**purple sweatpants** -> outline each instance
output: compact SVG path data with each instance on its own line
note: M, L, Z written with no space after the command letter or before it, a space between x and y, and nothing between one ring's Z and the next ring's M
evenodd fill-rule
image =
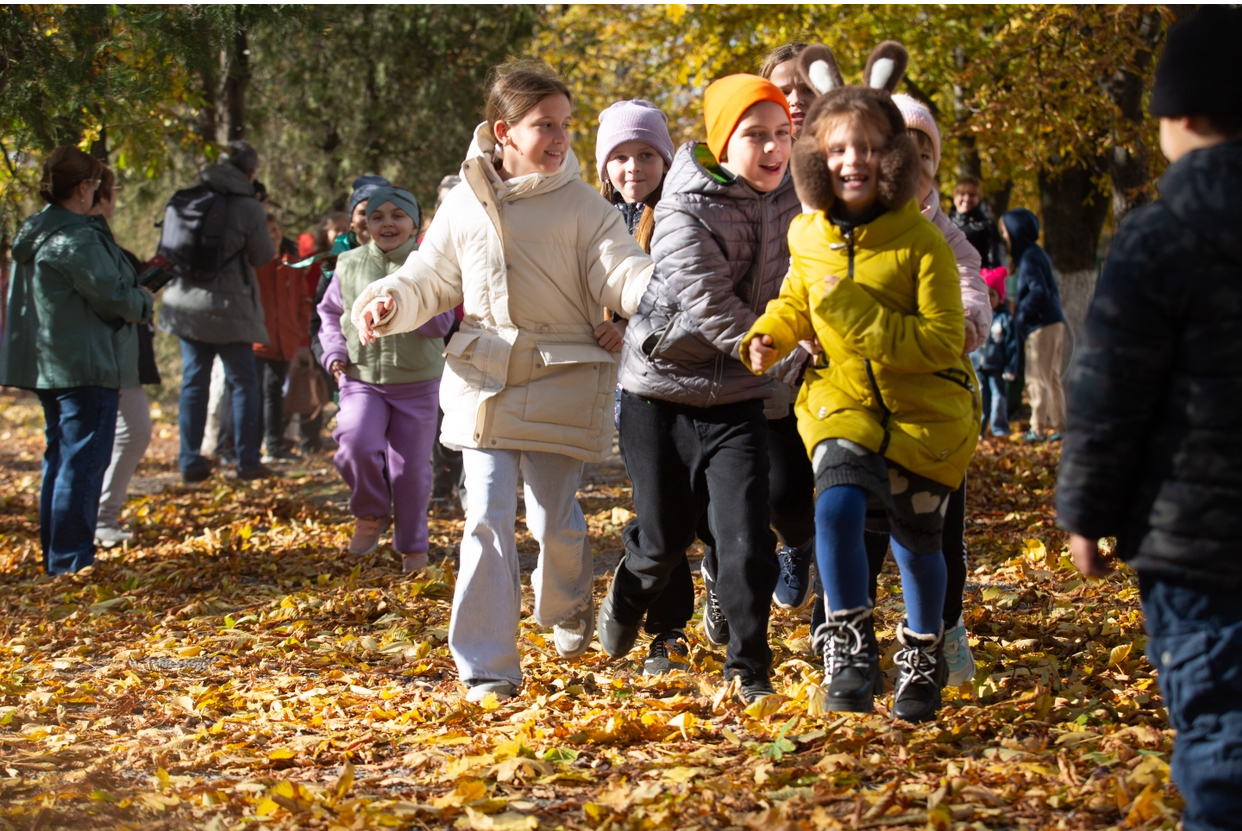
M341 376L337 429L332 433L339 446L334 458L336 466L351 490L350 511L356 517L385 516L391 513L394 518L394 548L401 553L423 553L429 549L427 511L432 481L431 455L436 430L439 378L415 383L376 385Z

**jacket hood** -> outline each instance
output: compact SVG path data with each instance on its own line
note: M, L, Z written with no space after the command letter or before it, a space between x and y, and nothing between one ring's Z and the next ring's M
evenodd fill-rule
M1029 210L1022 208L1007 211L1002 217L1002 221L1009 236L1011 253L1014 263L1019 263L1027 250L1038 243L1040 224L1038 217Z
M40 247L54 234L68 227L75 226L91 227L87 217L56 205L48 205L43 210L27 219L22 225L16 235L12 247L12 254L15 262L25 264L33 261Z
M254 196L254 187L245 174L232 164L226 163L220 163L208 167L199 174L199 181L207 185L216 192L229 195Z
M476 127L473 140L467 152L467 160L478 158L484 161L481 165L499 200L505 202L552 191L581 178L579 164L571 148L567 146L565 159L557 173L534 173L506 180L502 180L493 163L500 149L493 132L486 121ZM466 173L463 165L462 175L465 179Z
M1161 201L1176 218L1211 241L1212 246L1232 262L1242 262L1242 139L1190 152L1167 169L1159 183Z
M682 145L677 152L662 185L664 197L679 194L697 194L736 199L750 199L768 197L781 192L790 175L787 170L780 186L767 193L761 193L752 188L741 178L725 170L720 164L705 143L690 141Z

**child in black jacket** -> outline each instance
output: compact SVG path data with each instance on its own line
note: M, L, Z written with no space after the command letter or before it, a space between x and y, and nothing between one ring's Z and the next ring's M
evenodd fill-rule
M982 268L981 275L988 286L993 310L992 324L987 339L971 356L980 383L983 417L981 428L981 437L990 423L992 436L1009 436L1008 403L1008 383L1016 378L1019 354L1016 325L1005 299L1005 281L1009 271L1005 267L993 269Z
M1157 670L1171 726L1177 730L1171 773L1186 801L1182 822L1186 831L1239 828L1242 815L1242 408L1242 132L1242 68L1231 57L1242 34L1242 10L1206 5L1196 16L1172 29L1157 69L1150 109L1160 119L1161 147L1172 163L1159 182L1160 200L1129 215L1117 235L1086 321L1080 353L1070 377L1069 419L1057 485L1058 523L1071 533L1071 553L1078 568L1087 576L1108 576L1114 561L1099 554L1098 538L1116 536L1115 554L1138 572L1148 640L1146 654Z

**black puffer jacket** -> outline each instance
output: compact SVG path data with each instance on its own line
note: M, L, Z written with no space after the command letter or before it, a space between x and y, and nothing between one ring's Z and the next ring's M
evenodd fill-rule
M1215 588L1242 588L1242 141L1189 153L1169 168L1160 181L1161 200L1130 215L1115 239L1086 321L1080 351L1069 378L1068 420L1057 491L1058 524L1086 537L1118 536L1118 554L1140 571Z
M981 260L981 268L993 268L1005 265L1003 257L998 253L1001 249L999 232L990 218L985 212L982 204L965 213L960 213L954 208L950 210L949 218L965 235L972 246L978 250Z
M655 214L656 224L651 251L656 270L626 333L619 377L622 387L634 394L702 407L771 396L772 379L753 375L738 359L738 346L750 327L779 291L789 265L787 234L790 223L801 209L789 175L775 191L763 195L719 167L705 145L689 142L680 148L666 177Z

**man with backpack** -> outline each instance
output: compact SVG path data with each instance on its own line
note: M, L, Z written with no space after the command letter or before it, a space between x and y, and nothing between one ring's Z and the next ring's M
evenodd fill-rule
M275 255L262 204L254 198L253 182L258 166L257 152L245 141L229 142L218 163L206 168L199 176L199 186L176 192L166 209L160 250L173 264L174 278L165 290L159 320L160 330L180 337L183 363L179 413L180 445L179 465L184 482L203 482L211 473L211 463L199 453L206 424L211 368L214 357L219 354L231 389L238 478L249 480L271 475L260 461L259 417L261 402L253 345L269 343L254 267L268 264Z

